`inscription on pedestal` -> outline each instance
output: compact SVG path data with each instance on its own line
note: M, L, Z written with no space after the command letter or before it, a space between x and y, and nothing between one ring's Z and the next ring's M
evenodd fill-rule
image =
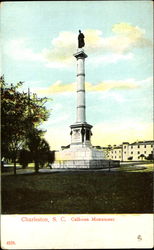
M80 129L77 129L73 131L72 137L72 141L75 142L80 142L81 137L80 133Z

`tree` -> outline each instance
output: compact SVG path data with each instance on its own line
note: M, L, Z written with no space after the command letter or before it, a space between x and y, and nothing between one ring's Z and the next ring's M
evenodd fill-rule
M5 83L3 76L1 79L1 105L2 127L2 155L6 158L11 158L14 163L14 174L16 174L16 161L18 149L19 149L24 138L25 134L24 125L25 127L24 122L25 122L23 114L25 111L25 100L24 96L16 91L16 90L20 85L20 83L15 86L12 85L8 87Z
M31 153L32 160L35 162L35 172L37 173L39 169L39 165L43 166L45 163L46 162L48 162L48 155L50 151L50 149L49 145L46 140L42 138L43 132L44 131L40 130L33 128L33 130L29 132L28 138L26 144Z
M47 162L48 164L48 155L50 151L50 149L49 145L45 139L41 138L38 149L38 154L39 164L41 168L42 166L42 169Z
M147 157L143 154L142 154L138 157L142 159L140 160L143 160Z
M46 121L49 116L49 113L45 106L46 101L47 103L47 98L38 98L36 94L30 95L31 93L21 92L17 89L24 83L20 82L16 84L10 84L10 85L6 83L3 76L0 78L1 88L1 110L2 132L2 157L12 159L14 166L14 174L16 174L16 163L18 151L22 149L24 145L30 130L37 127L44 121Z
M28 163L32 162L31 152L30 151L23 148L23 150L22 148L19 152L19 156L18 160L20 164L21 166L22 164L22 168L24 168L28 167Z
M127 160L132 160L134 158L131 156L127 158L129 159Z
M154 154L150 153L152 154L150 154L145 158L148 160L154 160Z

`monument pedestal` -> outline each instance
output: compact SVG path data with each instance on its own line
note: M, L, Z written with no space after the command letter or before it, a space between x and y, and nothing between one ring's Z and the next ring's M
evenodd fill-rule
M72 168L76 169L91 168L105 168L109 166L109 160L106 160L104 155L103 151L99 150L96 149L91 146L92 147L89 147L85 144L79 144L77 145L73 144L69 146L71 147L70 148L58 151L59 152L55 152L55 161L53 165L52 163L52 168Z
M78 145L86 145L90 147L91 145L91 141L90 143L92 132L91 134L91 130L92 126L89 124L85 122L81 123L76 123L70 126L71 130L71 145L72 147Z

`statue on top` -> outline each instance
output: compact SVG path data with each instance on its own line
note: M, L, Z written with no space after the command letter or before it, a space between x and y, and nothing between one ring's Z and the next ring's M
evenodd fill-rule
M79 29L78 42L78 48L81 48L85 46L84 38L84 34L80 32L82 31L80 30Z

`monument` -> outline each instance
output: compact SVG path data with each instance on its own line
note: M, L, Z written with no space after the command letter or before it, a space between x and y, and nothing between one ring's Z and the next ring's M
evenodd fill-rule
M71 136L71 143L69 148L65 148L55 153L55 161L51 168L101 168L105 167L109 165L109 160L105 160L105 155L102 150L97 149L92 146L91 141L92 131L91 133L92 126L86 122L86 111L85 88L85 59L88 57L84 51L83 48L85 44L84 37L83 33L79 30L78 41L78 47L77 51L74 55L77 61L77 97L76 118L76 122L70 126L71 130L70 134Z

